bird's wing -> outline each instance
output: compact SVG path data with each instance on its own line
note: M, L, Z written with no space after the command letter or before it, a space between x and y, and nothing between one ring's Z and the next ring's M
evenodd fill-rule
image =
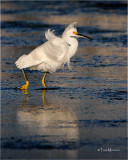
M60 62L64 57L68 50L69 46L70 45L61 38L60 38L57 37L52 40L46 42L32 51L30 54L21 56L16 62L16 66L21 69L31 67L37 65L38 65L44 62L45 63L49 62L48 61L48 60L52 60Z
M68 51L69 47L69 44L61 38L57 37L56 38L52 39L54 40L48 41L47 42L43 44L43 49L46 56L52 60L61 61L64 57Z
M48 31L45 32L45 36L47 40L52 40L57 37L55 35L54 32L53 34L54 30L52 32L49 28Z
M45 36L48 41L47 42L43 44L43 48L44 52L48 58L55 60L61 61L64 57L68 50L69 46L69 44L65 41L64 40L64 39L57 37L53 32L55 31L51 31L49 28L45 33Z

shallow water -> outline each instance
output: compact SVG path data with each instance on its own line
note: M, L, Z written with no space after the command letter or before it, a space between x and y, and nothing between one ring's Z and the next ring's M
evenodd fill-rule
M1 88L2 130L1 138L2 148L2 159L96 159L126 159L127 151L127 135L126 131L127 119L127 95L126 82L127 76L126 72L127 68L127 14L126 1L104 1L93 1L89 2L83 1L78 2L70 1L64 1L60 2L56 1L50 2L43 1L19 2L2 2L1 15L2 22L1 26L2 30L1 37L1 74L2 78L1 83ZM66 65L63 70L59 70L55 73L47 75L46 82L49 89L44 91L41 84L41 80L43 75L42 72L26 70L27 75L30 82L29 92L23 92L16 89L22 85L24 81L21 71L15 67L15 61L23 54L27 54L36 47L45 42L44 32L49 28L54 29L56 34L60 35L68 24L75 21L78 21L78 32L85 34L93 38L93 41L79 39L79 48L75 57L71 59L72 70L69 70ZM111 151L115 149L118 151Z

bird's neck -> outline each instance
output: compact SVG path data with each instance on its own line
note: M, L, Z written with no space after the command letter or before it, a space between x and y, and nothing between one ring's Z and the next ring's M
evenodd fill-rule
M78 42L76 38L72 37L67 36L69 37L66 36L62 38L65 39L65 40L69 45L73 46L77 45L78 47Z
M66 37L66 42L69 43L70 46L68 52L68 56L69 60L76 52L78 47L78 42L76 38L72 37L68 37L67 39Z

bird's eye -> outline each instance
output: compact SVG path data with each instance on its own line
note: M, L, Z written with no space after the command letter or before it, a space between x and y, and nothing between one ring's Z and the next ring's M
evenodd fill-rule
M73 34L77 35L78 33L79 32L73 31Z

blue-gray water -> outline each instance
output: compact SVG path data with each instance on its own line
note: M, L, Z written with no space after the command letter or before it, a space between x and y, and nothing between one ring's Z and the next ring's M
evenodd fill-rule
M126 1L61 1L45 2L47 1L3 1L1 8L1 30L1 74L2 78L1 83L1 107L2 111L1 140L1 153L2 159L126 159L127 151L127 135L126 131L127 117L127 94L126 83L127 75L126 73L127 67L127 8ZM93 41L83 39L79 39L79 48L76 55L71 60L72 71L65 66L65 68L47 76L46 83L49 89L45 91L42 86L41 81L43 73L36 71L31 71L27 68L26 72L30 83L29 92L24 92L14 89L24 84L24 79L21 70L17 69L14 62L23 54L27 54L35 48L46 41L44 34L48 28L55 30L55 34L61 35L68 24L77 21L78 23L77 27L79 33L87 35L93 38Z

